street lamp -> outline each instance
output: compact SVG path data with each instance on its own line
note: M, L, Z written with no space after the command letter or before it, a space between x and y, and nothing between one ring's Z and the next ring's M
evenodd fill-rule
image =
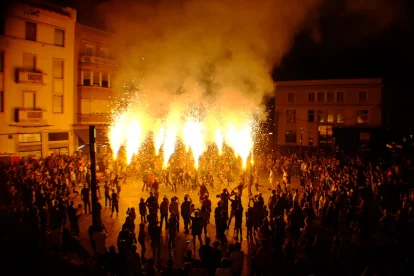
M302 161L303 158L302 153L302 149L303 141L302 143L303 139L303 126L301 126L300 131L301 129L300 134L300 157Z

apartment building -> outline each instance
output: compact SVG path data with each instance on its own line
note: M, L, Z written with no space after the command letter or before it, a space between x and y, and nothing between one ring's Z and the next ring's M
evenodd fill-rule
M117 66L116 57L116 46L114 34L100 29L94 28L77 23L75 30L75 54L74 75L75 73L74 85L77 89L77 93L75 93L76 111L76 115L74 129L77 137L76 141L78 148L89 143L89 135L88 131L89 125L95 125L97 129L97 144L105 144L106 140L106 127L110 118L111 101L115 95L114 85Z
M73 106L74 102L73 91L73 74L74 40L76 17L76 9L41 3L37 1L33 4L27 4L15 3L8 8L3 24L4 28L1 32L0 41L0 154L11 154L23 156L29 156L46 157L52 153L59 154L68 154L74 151L73 118Z
M275 100L275 124L276 140L278 145L326 146L330 147L335 144L335 129L353 129L357 131L361 142L371 140L371 134L369 129L381 127L381 106L382 84L381 79L337 79L335 80L276 81Z

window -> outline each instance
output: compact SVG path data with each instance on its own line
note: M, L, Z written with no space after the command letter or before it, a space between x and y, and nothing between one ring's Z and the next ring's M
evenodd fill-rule
M315 93L313 92L309 92L308 95L308 102L314 102L315 100Z
M4 112L4 92L2 91L0 91L0 112Z
M362 102L366 101L366 92L364 91L360 91L359 94L359 101Z
M102 73L102 87L109 87L109 73Z
M55 133L48 133L48 140L51 141L64 141L68 140L69 137L68 132L59 132Z
M295 143L296 145L296 132L294 131L286 131L285 134L285 143Z
M100 48L99 51L99 56L103 58L109 58L109 49L105 48Z
M85 48L85 54L88 56L94 56L95 51L95 47L91 45L86 45Z
M318 123L324 123L324 111L322 110L318 110L317 114L318 116Z
M344 117L343 113L339 110L337 110L337 123L343 123L344 121Z
M315 111L313 110L308 110L308 122L312 122L311 123L315 122Z
M328 110L327 113L327 123L333 123L334 121L334 110Z
M293 103L294 101L294 93L288 93L288 102L289 102Z
M54 44L58 46L62 46L63 48L64 44L65 31L60 29L55 29L54 36Z
M83 73L82 85L88 86L91 85L91 72L93 71L82 71Z
M64 77L64 60L60 59L53 58L53 76L54 78L63 79Z
M358 110L357 113L357 123L368 123L368 110Z
M324 92L318 92L318 102L324 102Z
M36 70L36 55L32 54L24 53L23 56L23 69L31 72L35 72Z
M2 51L0 51L0 72L4 72L4 52Z
M32 22L26 22L25 37L26 40L36 41L37 33L37 24Z
M308 140L309 138L308 142L309 146L313 146L313 132L311 131L309 131L309 136Z
M319 142L322 143L332 143L333 133L332 126L330 125L320 125L319 127L318 125L319 138Z
M36 92L32 91L23 91L23 108L31 109L35 109L36 105Z
M327 92L327 101L330 102L334 102L334 92Z
M295 123L296 121L296 110L286 110L286 123Z
M337 92L337 102L343 102L344 100L344 92Z
M98 72L93 72L93 85L98 86L100 86L100 73Z
M53 58L53 91L52 108L52 112L55 113L63 113L63 97L64 93L63 89L64 85L64 61L65 60Z

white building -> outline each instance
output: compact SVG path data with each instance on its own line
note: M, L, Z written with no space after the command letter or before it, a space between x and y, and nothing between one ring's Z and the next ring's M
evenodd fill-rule
M23 156L33 155L46 157L52 153L59 154L70 154L74 151L73 144L74 136L72 128L75 118L74 111L74 38L76 19L76 10L69 8L46 4L13 4L8 11L0 37L0 54L1 58L0 71L0 154L11 154Z

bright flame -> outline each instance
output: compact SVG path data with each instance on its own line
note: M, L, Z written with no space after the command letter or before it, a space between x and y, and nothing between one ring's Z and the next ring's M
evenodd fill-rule
M253 143L252 133L251 128L249 124L245 124L242 128L239 133L238 146L238 151L240 156L242 160L242 166L244 170L246 169L246 165L248 157L252 149Z
M133 155L138 153L138 150L141 143L142 129L137 117L131 117L130 120L127 130L127 136L128 138L126 142L127 161L128 165L131 162Z
M165 130L164 126L161 126L158 130L154 135L154 145L156 154L158 157L160 149L163 143L165 134Z
M254 163L253 150L251 153L251 161L250 159L251 165L254 165Z
M205 149L205 146L203 134L203 128L202 124L194 119L189 119L185 124L183 130L183 139L186 146L186 150L191 147L191 152L192 152L195 164L195 168L197 169L199 165L199 159L200 157L203 153Z
M113 153L113 158L116 159L119 151L122 145L125 141L126 136L125 134L126 126L127 128L126 116L125 114L121 114L121 115L116 117L115 121L112 127L109 131L109 139Z
M220 129L216 129L215 134L215 142L217 146L220 157L222 155L222 151L224 138L222 133Z

